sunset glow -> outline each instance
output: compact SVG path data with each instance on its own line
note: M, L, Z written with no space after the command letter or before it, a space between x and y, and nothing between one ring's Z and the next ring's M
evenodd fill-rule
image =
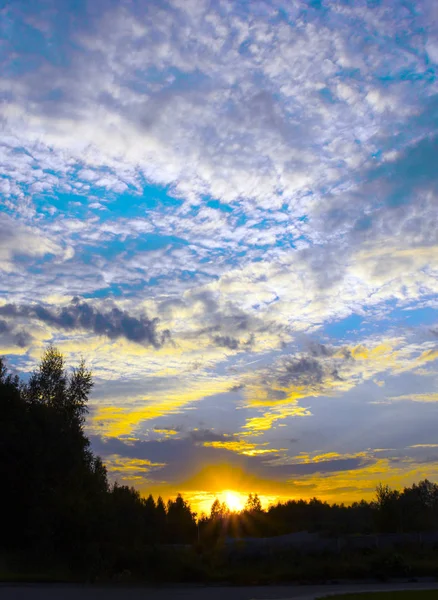
M222 492L221 496L224 500L224 501L231 512L239 512L245 507L246 498L237 492L232 491L229 490Z

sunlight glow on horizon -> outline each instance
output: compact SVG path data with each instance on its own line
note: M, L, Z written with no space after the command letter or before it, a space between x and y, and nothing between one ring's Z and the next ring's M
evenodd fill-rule
M243 495L238 492L233 491L229 490L225 490L220 496L225 499L223 500L231 512L238 512L242 511L245 505L246 499Z

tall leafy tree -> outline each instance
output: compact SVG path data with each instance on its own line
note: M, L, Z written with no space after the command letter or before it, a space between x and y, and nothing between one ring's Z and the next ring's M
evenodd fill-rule
M6 432L2 439L4 456L9 456L10 460L3 463L2 481L7 483L2 501L8 505L8 522L15 535L6 542L40 554L69 555L76 561L87 554L86 550L99 536L103 529L103 521L97 515L104 510L108 488L106 470L101 460L92 453L89 442L83 431L88 399L93 384L91 373L83 362L70 373L66 370L64 358L56 348L50 346L43 356L40 364L26 385L7 374L2 361L0 373L2 431Z
M196 532L196 528L195 513L192 512L189 504L182 498L181 494L179 494L175 500L169 500L167 507L167 523L169 535L174 540L179 543L190 543L195 540Z
M245 511L251 513L259 513L262 511L262 507L260 499L257 493L254 494L250 493L247 499L245 506Z
M161 542L165 542L167 535L167 515L166 506L161 496L159 496L156 503L155 515L157 536L157 540Z

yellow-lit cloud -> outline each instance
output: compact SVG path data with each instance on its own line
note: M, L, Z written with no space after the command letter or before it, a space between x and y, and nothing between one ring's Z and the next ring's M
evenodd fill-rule
M337 452L333 451L332 452L320 453L322 454L314 453L310 453L302 452L291 459L295 464L295 462L305 464L324 462L328 461L345 459L358 458L363 458L371 456L369 452L345 453L341 454Z
M112 455L108 455L105 459L105 464L113 479L125 481L140 481L144 484L148 479L148 473L160 467L165 466L161 463L154 463L146 459L141 459L127 458L114 454Z
M415 393L396 396L393 396L388 399L391 401L401 401L424 402L438 402L438 393L432 393L418 394Z
M211 380L190 382L181 381L181 389L178 393L161 391L154 396L146 395L137 398L127 406L123 398L115 398L109 406L96 405L89 426L93 430L103 435L113 437L129 434L142 422L156 419L163 416L178 413L189 404L211 395L227 391L229 384L226 379L212 378Z
M154 428L154 432L160 434L167 436L174 436L179 434L179 431L171 429L164 429Z
M431 349L422 353L418 360L419 363L422 363L434 361L438 359L438 349Z
M242 435L259 435L272 428L273 424L280 420L290 417L304 417L311 416L309 409L295 405L296 406L280 406L277 410L273 410L269 412L265 412L261 415L249 418L243 427L243 431Z
M250 456L271 454L280 452L280 450L265 447L269 444L267 442L260 444L251 443L243 440L225 440L223 441L218 441L204 442L204 446L208 446L216 448L223 448L231 451Z

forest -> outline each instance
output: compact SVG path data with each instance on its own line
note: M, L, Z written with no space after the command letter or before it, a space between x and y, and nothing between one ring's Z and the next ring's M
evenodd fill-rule
M9 372L4 360L0 358L0 457L1 504L0 573L32 572L36 576L54 570L67 579L75 578L91 580L116 577L123 573L153 580L182 580L215 579L215 573L226 564L217 558L225 540L230 538L269 537L301 531L318 532L331 535L438 531L438 485L425 480L399 491L380 483L373 502L361 501L351 505L329 504L315 498L278 503L264 510L256 493L249 495L245 508L239 513L230 512L227 506L215 499L209 515L196 515L181 495L164 503L163 498L143 497L134 488L109 482L106 469L101 459L93 453L84 430L88 401L93 385L92 375L83 361L75 370L67 371L63 355L55 347L49 347L37 368L26 382Z

